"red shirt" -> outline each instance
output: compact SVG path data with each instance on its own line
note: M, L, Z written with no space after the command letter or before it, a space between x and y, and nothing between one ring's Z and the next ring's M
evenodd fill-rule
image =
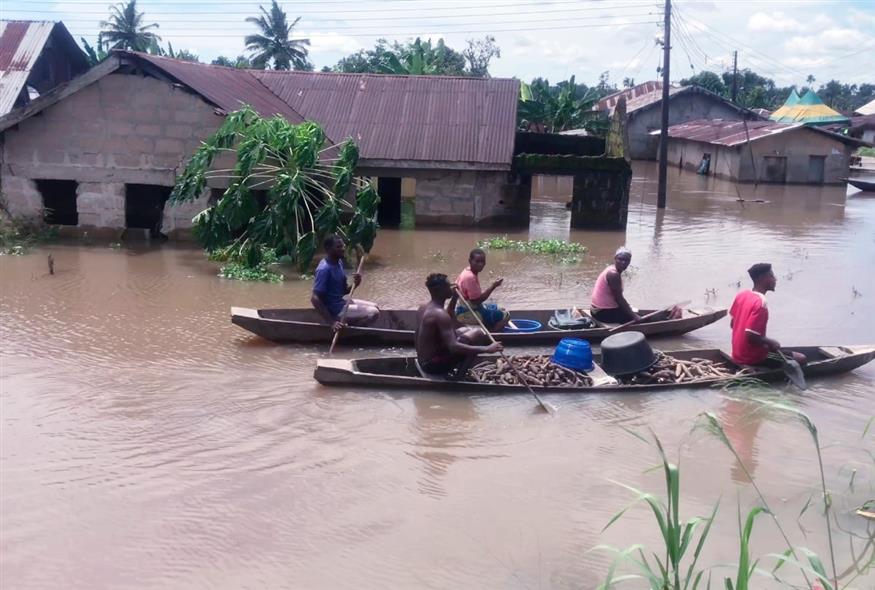
M735 362L741 364L758 364L765 360L769 351L766 346L753 344L748 340L747 333L751 332L765 337L769 315L765 296L757 292L749 290L738 293L729 311L732 318L732 357Z

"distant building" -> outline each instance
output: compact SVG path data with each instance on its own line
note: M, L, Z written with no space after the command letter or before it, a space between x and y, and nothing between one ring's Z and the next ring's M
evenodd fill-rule
M699 120L669 127L668 163L693 170L699 169L704 159L710 160L708 173L719 178L742 182L819 184L841 184L848 175L850 154L863 143L858 140L822 129L801 124L786 125L770 121L755 121L747 122L716 120Z
M618 92L601 99L595 108L611 116L620 97L625 97L627 102L629 150L632 159L656 159L659 145L659 137L651 132L661 129L662 82L650 81ZM756 120L761 118L754 113L738 106L718 95L698 86L672 86L669 90L669 124L674 125L690 121L704 119L739 120L745 119Z
M0 25L0 117L15 108L25 105L38 96L86 71L89 66L86 56L61 22L27 21L17 21L1 20Z
M851 117L849 125L847 128L847 134L852 137L863 141L870 145L875 144L875 114L866 115Z
M860 115L875 115L875 100L873 100L868 103L858 108L855 112L855 114Z
M794 87L784 105L772 113L769 118L772 121L785 124L830 125L848 123L849 119L845 116L826 105L813 91L808 90L800 97Z

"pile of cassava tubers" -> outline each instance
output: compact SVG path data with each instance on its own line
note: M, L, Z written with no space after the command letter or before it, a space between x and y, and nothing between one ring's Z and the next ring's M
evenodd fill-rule
M517 372L530 386L539 387L587 387L592 385L592 380L586 374L569 369L551 362L551 356L515 356L482 361L471 368L468 373L468 378L474 382L505 385L523 385L517 377ZM511 368L508 360L513 363L516 371Z
M723 363L701 358L692 358L688 360L681 360L657 351L657 362L645 371L617 378L624 384L634 384L638 385L649 384L684 383L721 378L738 377L744 376L751 369L745 369L737 371Z

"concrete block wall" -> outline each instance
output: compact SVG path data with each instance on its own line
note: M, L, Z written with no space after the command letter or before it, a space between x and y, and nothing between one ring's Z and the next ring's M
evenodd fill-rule
M627 221L631 171L627 174L621 174L614 171L593 170L574 174L571 226L575 228L592 229L625 229Z
M529 215L529 190L522 190L507 172L466 170L462 171L442 170L425 171L406 171L402 174L416 179L415 211L417 224L456 225L487 225L493 223L514 223L527 224Z
M677 95L669 100L669 126L694 120L705 119L742 120L741 114L721 100L710 96L696 93ZM651 132L661 128L661 112L660 103L629 113L629 124L630 158L656 160L659 142L659 136L650 135Z
M81 227L124 228L124 184L131 183L172 186L187 159L223 120L208 103L181 87L153 78L115 72L55 104L4 133L1 174L3 190L11 210L18 214L37 214L42 207L42 200L32 181L36 179L74 180L79 183L77 202ZM168 206L165 211L166 228L181 229L190 226L191 212L200 202L176 213Z

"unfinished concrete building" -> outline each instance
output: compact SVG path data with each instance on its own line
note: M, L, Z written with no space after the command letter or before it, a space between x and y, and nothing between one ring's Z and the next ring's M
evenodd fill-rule
M700 120L669 127L668 163L693 170L700 169L703 159L708 160L707 173L703 167L702 172L733 181L784 184L843 184L848 175L850 154L864 142L819 128L802 125L786 125L770 121L755 121L746 123L737 121Z
M179 173L200 142L217 129L226 114L247 103L264 116L281 115L294 124L308 119L318 121L334 143L352 137L360 147L360 175L376 177L383 202L380 213L386 226L399 217L402 184L415 194L416 223L473 224L528 222L529 196L512 175L518 82L514 80L242 70L187 62L132 52L116 52L86 73L1 118L0 179L9 210L15 215L36 215L48 209L50 223L88 228L142 228L169 234L190 228L192 216L206 206L209 195L194 203L172 208L164 205Z
M629 154L632 159L656 160L660 138L651 132L661 129L662 82L650 81L612 94L601 99L596 106L597 110L607 112L610 116L621 97L627 100L629 144ZM690 121L706 119L735 120L760 120L760 116L729 101L718 95L698 86L670 86L669 91L669 125L675 125Z

